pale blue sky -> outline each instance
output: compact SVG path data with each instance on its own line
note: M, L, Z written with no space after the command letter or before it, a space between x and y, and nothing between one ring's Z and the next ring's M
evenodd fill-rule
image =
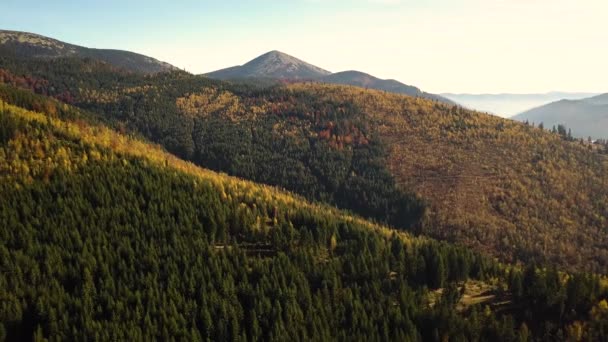
M319 0L125 1L57 0L53 1L3 0L0 6L0 28L38 33L79 45L101 48L118 48L144 53L196 73L200 73L243 63L269 50L280 50L334 72L351 69L361 70L383 78L394 78L432 92L542 92L550 90L608 92L608 43L608 1L602 0Z

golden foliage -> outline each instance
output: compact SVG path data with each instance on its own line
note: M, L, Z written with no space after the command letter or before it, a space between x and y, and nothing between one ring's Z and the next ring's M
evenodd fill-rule
M177 98L176 104L180 111L192 117L207 117L213 115L222 115L236 122L243 117L245 113L244 106L240 103L239 98L230 92L226 91L220 91L214 88L204 88L198 93L189 94L183 97ZM260 110L257 107L253 114L259 113Z
M608 263L608 250L602 247L608 239L608 159L590 150L586 143L565 141L560 136L525 124L424 99L353 87L310 83L296 83L288 86L289 92L304 93L321 100L334 103L338 107L346 103L353 103L367 122L371 132L385 143L389 151L388 165L397 182L406 190L412 189L428 201L431 208L425 231L433 236L453 240L500 257L506 261L536 259L555 262L573 268L603 271Z
M225 200L231 201L236 200L246 206L264 203L268 206L282 206L293 209L304 208L314 213L320 213L340 220L346 223L354 223L375 231L388 238L395 235L408 244L426 241L426 238L415 238L404 232L396 232L389 228L343 212L335 208L321 204L309 202L298 196L273 187L259 184L205 169L180 159L165 151L159 146L120 134L104 126L94 126L78 122L70 122L50 117L44 114L30 111L0 101L0 115L11 115L22 120L50 126L54 133L50 134L37 130L34 135L28 130L28 136L20 134L9 142L8 148L0 148L0 179L14 181L18 187L20 182L31 182L33 178L45 179L56 169L61 168L66 171L73 171L90 160L122 160L127 163L122 157L131 157L138 158L159 167L170 167L176 171L194 176L201 182L213 185ZM72 149L59 142L66 139L74 142L79 146L84 146L84 149ZM24 151L40 150L39 159L33 159L32 154L27 154L28 161L21 159L26 155ZM267 217L262 221L273 222L273 217ZM61 139L56 135L64 135Z

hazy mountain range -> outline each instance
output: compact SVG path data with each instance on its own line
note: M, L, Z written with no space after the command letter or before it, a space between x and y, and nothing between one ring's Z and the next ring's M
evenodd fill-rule
M518 114L530 109L563 99L575 100L597 95L597 93L552 92L537 94L511 94L507 93L495 94L468 94L442 93L440 95L468 108L497 115L504 117L510 117Z
M424 92L415 86L407 85L392 79L383 80L363 72L353 70L333 73L282 52L276 50L264 54L252 60L241 66L234 66L205 74L211 78L225 80L262 79L299 80L316 81L325 83L349 85L385 91L417 97L422 97L452 104L455 103L441 96Z
M591 137L595 139L608 139L608 93L596 96L578 100L561 100L545 105L531 109L513 117L515 120L533 122L538 124L542 122L547 129L561 124L572 130L573 136L581 138Z
M94 49L71 44L36 34L30 33L4 30L0 30L0 49L5 53L9 53L17 57L21 56L32 58L63 58L68 57L91 58L102 61L123 69L134 72L149 74L174 70L179 69L172 65L147 56L127 51L110 49Z

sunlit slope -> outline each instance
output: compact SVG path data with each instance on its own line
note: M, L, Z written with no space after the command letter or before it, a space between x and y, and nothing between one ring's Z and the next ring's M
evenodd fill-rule
M0 101L0 326L0 340L172 340L370 340L428 341L440 337L445 340L515 340L530 337L551 340L578 338L602 340L608 316L607 293L601 279L592 275L559 273L556 268L508 267L467 249L393 230L321 204L313 204L285 191L209 171L179 159L156 146L92 123L87 113L48 99L16 92L9 97L29 108L37 108L46 113L32 112ZM338 150L337 140L331 145Z
M257 182L282 187L312 200L321 201L400 228L420 227L420 216L425 216L424 231L434 236L459 242L508 260L551 262L573 269L581 268L603 272L608 264L606 248L606 163L604 158L583 143L566 141L559 136L522 124L422 99L353 87L313 84L299 84L267 88L223 83L181 73L145 77L120 73L87 61L67 60L44 65L34 61L6 59L0 63L9 70L4 76L4 82L52 96L96 113L98 117L121 131L135 133L159 144L174 154L200 165ZM427 215L419 198L410 194L414 190L428 205Z
M60 118L64 113L50 115L33 112L0 102L0 270L0 338L9 340L40 339L70 340L94 337L104 340L170 339L177 336L189 340L245 340L260 339L283 340L294 333L301 339L347 339L351 336L417 340L433 334L437 322L448 322L425 303L426 287L437 288L469 278L482 279L503 274L494 262L466 250L420 238L414 238L321 205L312 204L288 193L196 167L169 154L162 149L77 118L70 122ZM423 325L417 322L417 317L428 317ZM446 336L468 333L445 331ZM464 322L463 317L451 317L452 321ZM342 308L355 305L351 311Z
M413 189L432 204L425 231L434 236L448 238L507 259L549 261L575 268L589 268L599 271L604 270L608 259L607 241L608 233L608 161L581 142L566 142L557 135L533 127L496 117L423 100L355 88L309 85L294 85L289 88L296 94L303 93L312 94L320 99L337 103L351 103L359 108L372 129L385 144L389 152L388 164L397 181L405 188Z
M321 204L313 204L299 197L272 187L229 176L202 168L168 153L158 146L119 133L102 125L91 125L82 120L67 121L41 113L31 111L8 104L0 100L0 110L5 112L4 117L16 118L18 122L22 121L27 128L41 126L46 127L41 131L50 130L49 136L43 137L43 141L35 142L28 141L29 137L20 132L16 123L16 139L5 139L7 145L3 151L3 180L19 180L14 184L18 188L22 182L27 184L41 178L50 177L56 169L65 172L76 172L80 166L85 165L91 160L112 161L120 161L127 166L129 158L135 158L145 165L164 168L170 171L192 176L194 187L197 179L214 187L223 198L244 203L265 203L270 206L284 206L321 212L365 225L371 229L384 232L388 235L395 233L387 228L346 214ZM86 146L91 152L84 151L74 152L66 141ZM20 153L23 149L26 154L32 152L28 159L22 161ZM11 127L8 121L3 121L3 129L8 131ZM52 154L46 157L46 150L53 141L56 145L48 151ZM405 233L398 233L408 241L414 238ZM53 135L60 134L59 138Z

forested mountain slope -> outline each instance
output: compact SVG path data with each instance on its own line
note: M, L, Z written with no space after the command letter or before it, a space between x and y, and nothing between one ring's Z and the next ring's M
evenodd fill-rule
M260 182L283 187L311 199L322 201L403 229L412 229L472 247L507 261L539 262L560 265L571 270L586 269L604 273L608 264L607 237L608 195L606 158L581 142L566 141L560 136L523 124L427 100L352 87L312 84L298 84L266 88L224 83L182 73L176 73L147 77L122 73L91 61L63 59L51 63L5 58L0 60L4 82L50 95L97 113L99 118L121 131L134 132L160 144L179 156L210 168Z
M350 88L295 85L290 90L295 94L303 92L322 101L337 103L348 103L357 108L387 147L389 168L399 184L416 192L431 204L426 233L459 242L504 257L523 261L540 260L582 268L589 267L604 272L608 256L608 219L608 159L592 150L589 145L578 141L565 141L561 136L527 125L454 107L437 105L423 100Z
M391 230L322 205L316 205L282 191L198 168L154 146L91 123L90 115L66 105L12 89L3 89L3 96L28 107L41 107L46 113L32 112L0 101L0 265L0 340L77 340L86 339L119 340L181 339L192 340L350 340L354 339L389 340L516 340L530 337L557 340L569 338L601 339L608 324L607 293L599 278L589 275L561 276L554 270L506 271L496 263L470 251ZM507 299L508 304L472 305L456 310L462 294L457 285L466 279L490 280L499 284L495 294ZM427 289L444 288L432 301Z
M470 252L399 234L323 206L314 205L280 191L200 169L154 147L99 126L88 126L86 117L54 102L43 103L50 115L31 112L0 102L0 185L1 189L0 232L0 285L0 339L17 340L47 337L54 339L100 338L105 340L182 338L192 340L284 339L288 336L322 339L351 336L419 339L426 331L416 329L413 315L431 315L423 304L425 293L415 288L427 284L426 271L436 267L437 274L429 273L428 286L435 288L453 280L496 274L496 267ZM453 256L465 268L449 276L443 263ZM405 265L413 265L418 257L424 266L414 273L406 272ZM379 288L392 271L391 288ZM404 305L397 307L391 303L397 297ZM35 98L27 103L33 107L41 103ZM72 117L72 122L55 117Z
M434 100L445 103L452 104L457 104L442 96L421 91L420 89L414 86L404 84L393 79L384 80L362 72L356 71L344 71L325 76L320 80L324 83L347 85L386 91L388 92L407 95L414 97L421 97Z
M414 226L425 211L423 203L415 195L398 190L383 161L385 154L378 142L368 143L362 134L361 141L348 155L335 150L325 136L314 134L306 120L301 120L285 125L281 107L270 103L256 105L256 101L266 94L280 96L279 88L252 88L248 86L226 84L203 77L194 77L184 73L163 74L152 77L121 73L97 62L66 59L49 63L8 61L7 65L16 72L0 72L0 79L9 84L24 87L46 95L50 95L98 113L100 119L119 129L138 133L153 141L160 143L172 153L212 169L264 183L284 187L312 199L324 201L401 227ZM316 126L323 127L331 120L324 115ZM225 87L242 92L242 98L230 91ZM293 134L285 135L286 130L293 130ZM78 82L64 82L76 78ZM22 72L33 76L23 77Z
M150 57L127 51L108 49L93 49L66 43L54 39L31 33L4 30L0 30L0 51L19 57L36 58L44 59L74 57L85 58L90 58L105 62L116 67L135 72L147 74L177 70L177 68L165 62L162 62Z

